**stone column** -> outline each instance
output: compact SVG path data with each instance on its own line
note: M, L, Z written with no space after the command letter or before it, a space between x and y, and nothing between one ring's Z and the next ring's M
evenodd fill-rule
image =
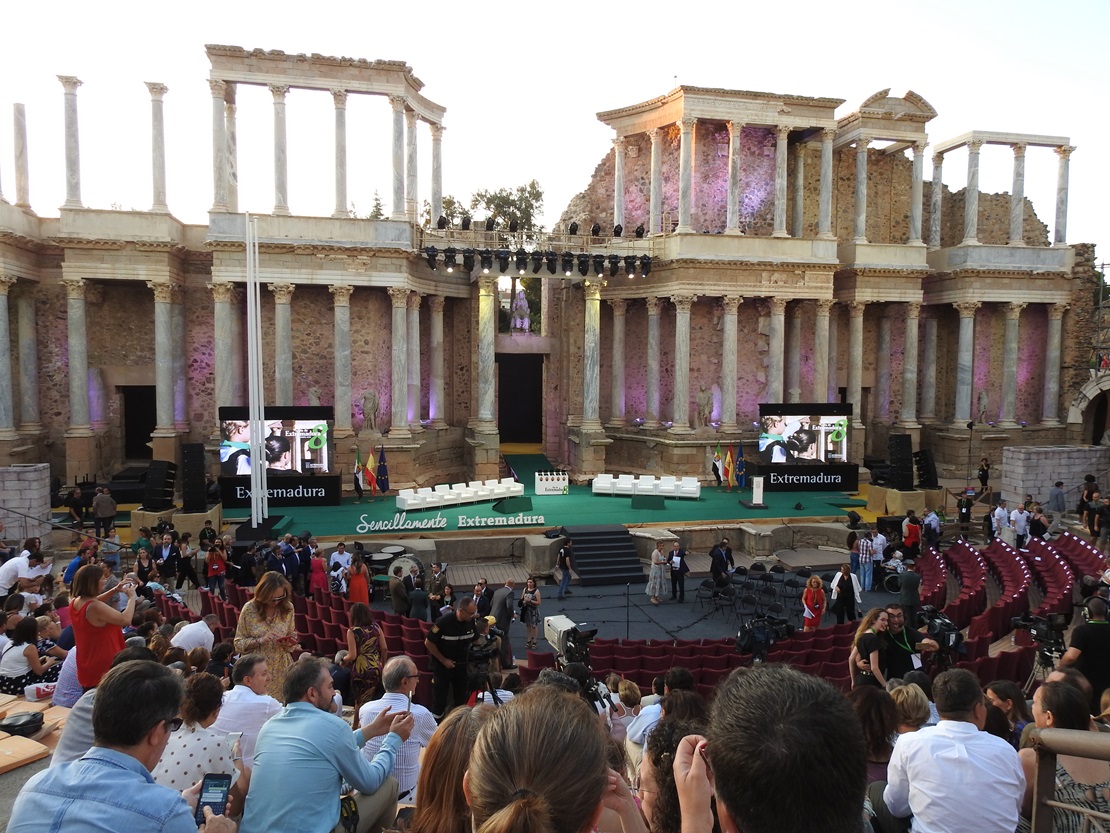
M1010 302L1005 308L1005 322L1002 371L1002 404L999 427L1012 428L1017 426L1016 417L1017 367L1019 344L1019 322L1021 310L1025 307L1025 303Z
M720 430L725 431L737 431L737 359L738 337L738 309L743 300L741 296L724 296L722 300L723 317L722 328L721 395L722 399L721 422Z
M693 231L691 221L693 190L692 174L694 134L697 119L690 117L684 117L678 123L681 130L680 139L679 204L678 210L679 214L677 233L689 233Z
M171 340L173 352L172 370L173 374L173 407L175 431L181 435L189 431L188 411L188 354L186 345L185 298L185 287L175 283L172 287L171 304Z
M291 299L296 287L291 283L277 283L267 285L275 298L274 326L275 330L275 393L274 404L278 406L293 406Z
M785 368L784 389L787 402L801 402L801 304L796 302L789 307L789 317L786 323Z
M228 82L224 103L224 113L226 144L226 169L228 210L233 213L238 213L238 189L236 96L237 84Z
M662 128L655 128L648 131L651 142L651 162L649 216L649 234L655 234L661 233L662 210L662 145L663 132Z
M496 423L494 408L495 394L494 348L496 325L496 306L497 278L491 275L480 277L478 281L479 293L478 337L478 424L474 427L493 429Z
M286 119L285 100L289 87L284 85L272 85L268 86L273 96L274 108L274 170L275 196L274 215L288 216L290 212L288 206L288 176Z
M875 406L874 411L877 420L887 421L890 413L891 375L891 320L884 310L879 313L876 364Z
M331 90L334 104L335 162L335 208L332 218L348 218L350 214L348 206L347 185L346 107L348 95L347 90Z
M619 225L624 226L624 174L626 141L624 137L618 137L613 140L614 150L614 205L613 222L614 226Z
M769 298L768 303L770 315L769 338L769 357L767 379L766 402L777 403L783 401L784 327L784 320L787 300L782 298Z
M789 237L786 227L787 177L787 144L790 128L786 126L777 126L776 131L774 212L773 237Z
M832 230L831 214L833 183L833 143L836 132L835 128L823 128L822 134L819 203L818 239L835 239Z
M812 401L820 403L828 401L829 389L829 347L830 325L830 311L835 301L824 299L816 301L816 312L814 336L813 357L814 362L812 388Z
M40 415L37 335L38 331L34 296L24 291L17 298L17 331L19 350L20 433L35 434L42 432L43 428Z
M152 190L153 196L151 212L168 213L168 207L166 199L165 150L165 139L163 105L163 97L169 88L162 83L144 82L151 95L152 113Z
M943 187L942 173L943 155L938 153L933 155L932 159L933 167L933 173L931 195L931 209L930 226L928 247L933 250L941 246L941 219Z
M227 140L225 118L225 96L228 84L221 80L208 80L212 97L213 131L213 167L214 201L210 211L215 212L227 212L229 208L227 184Z
M626 426L625 405L625 330L627 301L623 299L608 299L613 312L611 378L611 414L607 425L612 428L622 428Z
M389 99L392 109L392 145L393 191L392 198L393 206L390 220L406 220L405 201L405 169L404 165L405 149L404 131L405 119L405 97L401 95L391 95Z
M328 291L333 295L334 348L333 372L334 376L334 396L335 430L337 437L347 437L353 433L352 426L351 334L350 325L350 299L355 287L347 284L331 284Z
M910 205L909 244L922 245L923 179L923 166L926 143L918 142L913 145L913 155Z
M13 276L0 276L0 440L15 440L19 438L15 430L12 375L12 361L10 343L10 329L8 295L9 291L17 282L17 278Z
M66 287L67 299L67 336L70 418L68 436L91 436L88 387L87 329L85 296L86 282L79 278L65 278L60 282Z
M953 423L959 428L972 419L972 399L975 314L981 302L958 302L953 304L960 316L957 355L957 372L954 414Z
M13 107L14 139L16 198L16 206L22 208L30 208L29 195L29 174L28 151L25 106L16 102Z
M839 402L839 329L840 307L834 302L830 305L829 316L828 363L828 382L827 401L832 402Z
M388 432L392 439L410 437L407 406L408 365L407 334L407 305L410 292L406 287L388 287L388 292L392 303L391 340L393 347L391 351L391 417ZM483 392L481 380L479 380L479 403ZM479 351L479 363L481 372L481 351Z
M584 333L582 365L583 369L583 413L581 427L583 431L601 431L602 427L599 416L600 316L600 286L597 282L586 280L583 285L584 293Z
M689 404L690 386L690 311L696 295L676 295L671 297L676 309L675 342L673 377L674 381L671 431L677 433L691 433Z
M155 397L156 413L156 434L163 436L174 436L174 364L173 359L174 347L172 335L172 303L173 285L166 281L149 281L146 285L154 294L154 332L156 393Z
M805 166L805 150L807 146L803 141L795 146L795 164L793 190L792 235L797 238L803 237L804 215L804 188Z
M853 408L853 427L862 428L862 378L863 352L863 332L864 316L867 303L856 301L848 304L850 318L849 341L847 356L847 394L849 402Z
M977 234L978 206L979 190L978 186L979 170L979 156L983 141L972 141L967 143L968 153L967 182L965 193L965 204L964 237L960 245L978 245Z
M1012 189L1011 193L1010 210L1009 238L1008 245L1013 246L1024 245L1023 234L1024 206L1024 180L1026 144L1019 143L1012 146L1014 156Z
M854 208L854 234L853 243L867 243L866 229L867 213L867 190L868 148L871 142L870 138L860 138L856 143L855 203Z
M431 123L430 128L431 136L432 166L431 199L432 219L434 223L443 213L443 190L442 167L442 135L445 128L441 125Z
M900 416L899 425L905 428L919 428L917 420L918 341L921 303L910 302L906 306L906 313L904 334Z
M645 428L658 428L660 424L660 367L659 356L660 344L659 299L655 297L646 297L647 321L647 357L645 404Z
M931 315L923 319L924 332L923 343L922 378L920 411L918 417L918 422L929 423L936 421L936 381L937 359L937 319Z
M1077 148L1073 146L1062 146L1054 149L1059 158L1054 231L1054 245L1066 245L1066 233L1068 198L1070 154Z
M421 296L418 292L412 292L407 300L407 327L406 331L408 356L407 365L407 420L411 432L416 433L423 430L420 420L421 410L420 323L419 316Z
M63 208L83 208L81 198L79 133L78 124L77 89L83 82L73 76L57 76L64 88L65 159L66 171L66 198Z
M232 285L229 293L231 321L231 340L228 348L230 352L231 390L231 399L228 404L244 406L248 405L246 363L244 357L246 346L246 340L244 336L244 327L246 318L245 295L241 293Z
M229 282L212 282L207 285L212 292L214 303L213 328L214 362L214 411L221 407L236 404L234 393L233 346L234 342L232 301L234 286Z
M727 125L730 137L728 163L728 177L726 233L741 234L739 210L741 140L744 123L729 121Z
M418 188L418 152L417 133L418 123L416 111L406 111L405 115L406 127L406 214L410 222L416 223L418 212L417 200ZM432 225L434 225L438 217L432 217Z
M1062 317L1067 308L1067 304L1053 304L1048 306L1048 323L1046 337L1045 369L1041 425L1047 427L1056 427L1060 426L1059 412L1060 372L1062 344Z
M445 296L433 295L429 297L430 321L430 330L429 337L430 359L429 416L431 429L442 429L448 427L444 417L446 400L445 393L444 364L444 327L443 316L445 304Z

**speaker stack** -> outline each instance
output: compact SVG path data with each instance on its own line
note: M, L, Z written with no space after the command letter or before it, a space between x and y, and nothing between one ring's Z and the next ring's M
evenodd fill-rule
M911 436L903 434L891 434L888 439L888 452L890 464L889 484L890 488L901 490L914 490L914 467Z
M184 513L203 513L207 511L207 487L205 475L205 448L203 443L182 444L183 477L182 490L182 505Z
M173 507L174 484L177 472L177 465L172 462L160 460L154 460L148 468L142 508L152 511L160 511Z
M927 449L912 453L917 480L919 488L935 489L939 487L935 463L932 451Z

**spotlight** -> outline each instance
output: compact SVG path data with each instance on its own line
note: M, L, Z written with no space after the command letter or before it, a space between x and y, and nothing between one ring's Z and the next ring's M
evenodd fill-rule
M517 233L519 226L517 219L511 219L509 225L509 229L510 233Z
M496 254L499 269L502 274L508 271L509 266L510 254L507 250L499 249Z
M641 255L640 262L641 274L644 278L648 275L651 269L652 263L651 257L647 255Z
M572 275L574 261L573 256L569 251L562 253L561 261L561 265L566 277L568 277Z
M596 275L603 276L605 269L605 255L595 254L593 257L593 268Z
M488 249L484 249L479 254L481 267L484 274L488 274L492 267L492 252Z
M630 278L634 277L637 273L637 259L634 255L629 255L624 257L624 266L626 275Z
M463 250L463 265L465 270L468 274L473 272L475 264L475 253L473 249L469 248Z
M496 224L494 217L488 217L485 222L485 231L490 232L494 231Z
M519 274L523 275L526 272L528 263L528 254L522 247L515 252L515 264Z
M613 229L613 237L622 237L624 228L622 224L616 224Z
M852 510L847 511L848 524L848 528L854 530L859 529L862 518L858 513Z
M544 256L548 272L553 275L557 273L557 256L554 251L548 250Z
M441 230L446 229L448 225L447 217L440 215L437 222L437 228Z
M471 228L471 217L467 216L463 216L461 223L461 229L468 232Z
M588 276L590 267L590 262L589 255L585 253L581 253L577 256L578 268L579 273L583 276Z
M595 237L600 236L601 231L601 227L599 223L595 222L591 227L590 234Z
M571 235L577 235L579 230L579 224L576 222L571 222L567 232Z
M635 235L637 239L642 239L645 234L645 228L642 223L637 226L635 230Z
M456 256L457 252L455 248L451 247L444 250L444 262L446 267L446 271L449 273L453 272L456 264Z
M620 267L620 257L614 254L608 256L609 270L609 277L616 277Z
M539 273L543 266L544 260L544 254L538 250L534 250L531 255L532 272L535 274Z
M437 248L433 246L429 246L425 250L428 264L432 271L437 271L437 256L438 252Z

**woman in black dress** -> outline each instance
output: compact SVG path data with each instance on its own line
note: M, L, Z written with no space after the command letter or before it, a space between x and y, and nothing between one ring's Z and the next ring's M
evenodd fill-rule
M853 649L854 670L853 687L868 685L877 686L886 689L886 680L882 673L883 659L887 643L884 635L888 628L888 614L884 608L873 608L864 618L856 634Z
M980 461L977 474L979 480L981 485L981 494L987 492L989 488L990 464L987 458L983 457Z

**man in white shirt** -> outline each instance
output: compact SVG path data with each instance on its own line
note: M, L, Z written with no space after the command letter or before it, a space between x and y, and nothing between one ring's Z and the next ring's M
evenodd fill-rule
M382 681L385 693L380 699L367 702L359 711L359 725L365 726L372 722L378 714L388 707L395 714L410 711L414 719L414 725L410 735L402 744L394 763L392 774L398 781L398 803L415 805L417 784L420 770L420 759L421 749L427 746L437 726L434 716L427 708L410 701L419 681L419 673L413 660L407 656L401 655L388 660L383 671ZM384 737L380 736L368 739L362 749L362 754L371 761L379 751Z
M12 558L0 565L0 597L8 595L9 591L14 592L39 592L43 582L43 576L50 570L42 571L46 559L40 551L24 556L19 556Z
M996 508L993 513L993 532L995 537L1002 537L1002 530L1009 528L1009 514L1006 501L1000 500Z
M873 563L877 565L883 561L885 557L885 550L889 543L888 538L883 534L882 529L877 526L872 536L873 556Z
M1028 534L1028 520L1030 516L1028 512L1023 505L1018 505L1010 514L1010 523L1014 529L1015 537L1015 545L1017 549L1024 549L1027 541Z
M933 684L933 694L941 720L938 725L900 736L888 765L888 783L876 782L868 789L882 831L889 833L903 827L905 817L913 815L910 830L919 833L935 831L973 830L979 833L1010 833L1017 828L1026 783L1018 753L1007 741L982 731L987 712L979 680L966 669L953 669L938 676Z
M185 625L171 639L171 646L182 648L187 652L198 647L203 648L211 652L214 642L214 635L220 624L218 615L209 614L199 621Z
M242 732L240 747L244 765L253 768L256 742L262 726L272 717L282 710L282 704L266 693L271 678L265 658L258 654L248 654L239 658L232 670L233 688L225 694L218 718L211 728L215 731L223 733Z

